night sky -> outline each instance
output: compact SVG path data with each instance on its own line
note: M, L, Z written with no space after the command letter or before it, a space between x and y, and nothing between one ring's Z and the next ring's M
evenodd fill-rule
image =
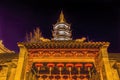
M2 39L6 47L17 52L18 52L17 42L20 42L25 40L26 31L28 33L30 32L37 27L41 28L42 34L45 38L52 38L52 34L51 32L53 27L52 25L56 23L59 16L61 10L63 10L63 12L67 21L67 22L71 24L72 35L73 39L84 37L88 37L90 41L108 41L111 43L109 48L108 51L111 52L119 52L120 54L120 7L117 5L113 5L112 1L110 0L103 0L105 1L99 0L93 1L89 0L89 1L84 0L80 0L78 3L79 0L63 0L65 1L59 0L47 0L43 2L42 0L34 1L35 0L31 1L24 0L24 2L20 1L9 0L9 1L0 3L0 39Z

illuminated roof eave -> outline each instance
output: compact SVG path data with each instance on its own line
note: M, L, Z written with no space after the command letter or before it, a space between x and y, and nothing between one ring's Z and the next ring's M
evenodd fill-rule
M11 54L7 53L2 53L4 54L0 54L0 64L4 63L3 64L6 62L10 62L14 59L18 59L19 55L20 54L14 53Z
M97 49L103 46L107 46L108 47L110 43L108 42L79 42L74 40L70 40L66 41L68 40L64 41L55 41L53 40L52 42L52 40L48 42L41 42L43 41L37 42L18 42L18 44L22 44L23 45L27 48L29 49L36 48L41 48L45 49L43 48L47 49L45 48L50 49L48 48L53 49L55 49L62 48L60 49L67 48L65 49L70 48L74 48L72 49L76 48L74 49L79 48L77 49L82 48L97 48Z

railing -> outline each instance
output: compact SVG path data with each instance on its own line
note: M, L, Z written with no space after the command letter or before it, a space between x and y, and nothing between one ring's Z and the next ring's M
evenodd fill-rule
M84 74L78 75L60 75L58 74L54 75L46 74L42 74L37 76L36 75L37 80L89 80L89 76Z

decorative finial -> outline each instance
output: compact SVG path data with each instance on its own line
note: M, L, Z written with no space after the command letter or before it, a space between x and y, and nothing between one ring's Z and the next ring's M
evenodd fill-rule
M66 22L64 16L63 11L61 11L58 22L63 23L61 22Z

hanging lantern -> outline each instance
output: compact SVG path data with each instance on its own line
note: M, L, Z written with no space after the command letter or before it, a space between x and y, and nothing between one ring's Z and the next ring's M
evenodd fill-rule
M60 74L61 76L62 67L64 67L64 64L63 63L59 63L58 65L57 63L57 67L59 67Z
M80 74L80 68L83 67L83 64L78 63L74 65L76 66L74 67L77 67L79 76Z
M43 65L42 63L35 63L35 67L37 67L39 73L40 67L44 66Z
M47 66L50 67L54 67L56 65L52 63L48 63Z
M89 63L85 64L85 67L92 67L94 65L92 63Z
M35 67L37 68L37 73L36 77L39 78L40 76L39 75L40 67L44 66L43 65L42 63L35 63Z
M94 64L88 63L84 65L86 66L84 67L88 68L88 71L90 71L90 69L93 65Z
M84 65L79 63L74 65L76 66L74 67L78 67L76 68L80 67L80 68Z
M70 73L70 77L71 77L71 73L72 67L75 65L71 63L67 63L66 66L66 68L67 66Z
M64 64L63 63L59 63L58 65L57 63L57 67L64 67Z
M73 67L75 65L71 63L67 63L66 66L66 68L67 66L70 72L71 72L71 67Z
M36 62L35 67L42 67L44 65L41 63L37 63Z
M49 67L50 75L51 75L52 68L56 65L53 63L48 63L47 66Z
M90 68L92 68L93 64L89 63L88 63L84 65L86 66L85 67L88 69L89 73L90 78L91 76Z
M73 67L75 65L71 63L67 63L66 66L67 67Z

